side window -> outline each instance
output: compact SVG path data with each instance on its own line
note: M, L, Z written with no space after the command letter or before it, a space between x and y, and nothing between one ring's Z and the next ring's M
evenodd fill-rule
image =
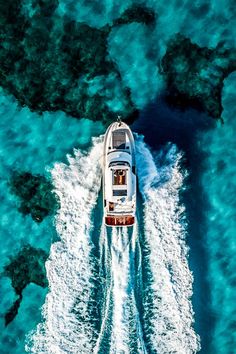
M122 190L118 189L120 190L113 190L113 196L127 196L127 190Z

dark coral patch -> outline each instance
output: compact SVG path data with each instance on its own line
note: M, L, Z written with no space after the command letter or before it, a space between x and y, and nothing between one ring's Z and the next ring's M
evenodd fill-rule
M8 310L5 315L5 326L6 326L13 321L16 316L17 316L18 312L22 299L22 295L18 295L20 296L15 301L13 304Z
M20 198L20 204L19 211L26 215L27 214L31 214L33 220L37 222L41 222L45 217L55 212L59 207L59 201L56 195L53 191L53 186L51 182L47 180L44 176L38 175L33 175L28 172L23 172L14 174L12 178L10 183L11 191Z
M236 70L236 52L227 50L219 46L215 49L203 48L191 42L189 39L179 34L169 42L166 53L163 58L160 69L166 80L168 91L166 97L167 102L171 105L184 109L191 107L204 112L215 118L220 118L223 110L221 100L223 81L232 71Z
M16 300L12 306L7 312L5 316L5 325L7 325L14 319L18 312L19 307L22 300L22 292L27 285L32 282L44 288L48 286L46 275L45 263L47 258L46 252L41 249L36 249L29 245L25 245L14 257L10 257L9 263L4 266L3 274L11 279L12 286L18 296L17 300Z
M40 112L61 110L77 118L86 118L108 122L112 121L119 113L125 119L135 114L135 108L124 86L122 92L124 97L122 111L114 113L108 106L106 102L106 92L109 88L103 88L101 92L90 94L88 81L98 76L111 74L115 75L118 83L122 87L122 83L119 73L109 58L107 50L107 37L112 27L106 26L100 29L92 28L85 24L72 21L66 17L62 18L54 13L58 5L57 0L32 1L30 9L19 0L6 1L0 0L0 31L2 42L0 49L0 85L7 91L16 97L21 106L27 106L33 111Z
M151 25L155 24L156 20L156 17L154 11L150 8L141 5L135 4L134 5L125 10L123 14L116 20L114 21L114 25L128 24L134 22L142 23L147 25Z

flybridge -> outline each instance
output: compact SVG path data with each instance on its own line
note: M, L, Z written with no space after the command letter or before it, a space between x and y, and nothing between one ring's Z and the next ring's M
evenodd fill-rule
M124 123L120 121L110 125L105 135L104 142L103 182L104 215L104 221L107 226L130 226L135 223L136 201L136 186L135 163L135 150L133 134L128 126Z

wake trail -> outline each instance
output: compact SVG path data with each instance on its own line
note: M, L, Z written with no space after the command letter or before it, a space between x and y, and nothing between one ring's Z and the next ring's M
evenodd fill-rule
M109 352L109 346L111 327L112 315L111 313L113 305L112 300L112 284L110 270L111 266L110 265L110 259L109 255L107 251L109 249L108 242L108 235L107 230L104 224L103 224L101 229L99 246L100 252L100 259L99 263L100 273L100 279L102 279L104 297L103 295L102 319L100 331L94 350L94 354L104 353L104 350Z
M96 251L91 239L94 227L92 213L97 201L101 177L102 137L95 139L89 152L74 151L74 156L68 156L68 164L56 163L51 172L55 190L60 199L61 207L55 219L55 225L60 240L52 245L46 267L49 284L49 290L42 312L43 320L29 337L25 349L31 353L64 354L106 354L143 354L150 353L167 354L171 353L182 354L193 354L200 349L199 339L193 328L193 313L190 300L192 293L192 276L187 263L188 250L185 242L186 226L183 207L179 201L179 194L183 184L184 176L179 167L181 156L172 144L154 157L141 138L136 136L136 155L138 171L139 187L144 203L143 233L138 227L108 229L103 225L99 234L99 257L95 256ZM101 313L98 307L101 303Z
M51 172L55 190L60 199L61 207L56 217L56 229L61 241L54 243L51 247L49 259L46 263L46 268L49 285L49 291L43 309L44 322L40 323L28 342L25 349L32 353L45 353L49 354L62 353L92 353L97 339L96 305L94 297L95 281L97 276L95 259L93 255L93 246L91 242L90 235L93 226L91 222L91 214L96 202L100 187L101 171L100 160L102 156L102 142L100 138L94 140L93 146L88 154L78 150L74 150L74 156L68 156L68 164L57 163Z
M185 242L186 230L186 223L184 217L184 208L179 201L179 193L183 185L184 175L180 170L180 162L181 156L174 145L170 145L156 156L155 159L141 137L136 136L136 143L139 186L144 202L144 245L148 251L145 255L144 263L148 265L148 276L146 280L146 286L143 297L144 313L144 330L147 344L151 353L166 354L171 353L186 354L195 353L200 349L199 338L193 329L193 312L190 300L192 293L192 286L193 278L187 264L188 249Z
M114 303L113 322L112 329L113 327L111 346L111 353L115 353L116 351L119 353L129 353L129 337L127 312L126 308L129 294L128 293L129 260L129 250L128 246L127 231L126 229L122 234L121 230L115 228L112 233L111 260L112 273L113 283L113 299ZM125 241L127 244L123 245Z
M111 251L111 264L113 283L113 304L114 302L112 329L111 344L110 353L114 354L137 353L146 353L145 345L143 339L143 335L138 312L135 300L134 291L134 284L132 280L134 272L134 262L135 246L137 238L137 229L133 228L130 236L127 228L115 228L112 230Z
M107 229L103 227L100 237L100 247L101 261L100 266L105 267L106 277L104 288L105 296L104 294L103 312L101 330L95 348L94 353L98 354L102 353L121 354L146 353L141 324L134 294L135 288L135 264L134 259L138 240L137 233L137 228L109 228Z

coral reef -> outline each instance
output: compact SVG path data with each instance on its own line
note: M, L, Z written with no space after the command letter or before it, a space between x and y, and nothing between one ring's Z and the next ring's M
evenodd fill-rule
M118 19L114 21L114 25L129 24L127 23L136 22L142 23L147 25L151 25L155 24L156 20L155 14L153 10L150 8L136 4L134 4L126 10L124 12Z
M6 326L13 321L16 316L17 316L20 305L23 297L22 298L22 294L20 294L13 304L8 310L5 315L5 326Z
M12 285L18 298L7 312L5 316L5 325L7 325L14 319L18 312L19 307L22 300L22 292L27 285L32 282L42 287L47 287L48 284L46 276L45 264L47 257L46 252L41 249L36 249L29 245L25 245L14 257L10 257L9 263L6 265L4 267L3 275L9 277L11 280Z
M170 41L162 61L160 69L166 80L168 92L166 96L167 102L171 105L184 109L190 107L203 111L215 118L221 118L222 108L221 97L222 93L223 81L232 71L236 70L236 52L226 49L221 44L215 49L202 48L190 41L190 39L179 34Z
M53 185L44 176L38 175L33 175L28 172L24 172L20 173L15 173L12 178L10 182L11 191L20 198L20 203L19 211L26 215L30 213L34 221L41 222L46 216L51 214L56 211L59 207L59 201L56 195L53 191Z
M107 48L107 38L114 26L138 22L150 26L154 25L156 21L155 13L152 9L142 5L134 4L123 12L112 24L99 28L95 28L58 14L58 0L45 1L29 0L25 1L15 0L8 2L0 0L0 30L2 41L2 45L0 49L0 85L8 92L14 95L21 106L27 106L33 111L40 112L61 110L70 115L79 118L87 118L108 123L113 120L117 114L122 115L123 119L131 121L137 117L138 113L132 101L129 89L124 87L118 67L110 58ZM222 113L221 94L224 78L236 69L236 54L234 50L225 49L224 44L220 43L216 48L212 49L198 46L182 35L178 34L168 42L166 53L161 61L160 70L167 83L167 89L166 99L169 104L181 108L192 107L205 112L215 118L220 118ZM91 93L91 83L104 80L112 76L114 79L112 85L98 85L96 90ZM112 100L118 95L120 103L116 105Z
M58 16L55 11L58 5L57 0L43 1L34 1L22 2L18 0L7 2L0 0L0 30L2 41L2 45L0 49L0 85L8 92L15 96L21 106L27 106L33 111L40 112L61 110L77 118L86 118L110 122L117 114L121 114L123 118L135 118L138 114L130 98L129 90L123 86L116 68L110 60L107 51L107 35L112 27L106 26L100 29L90 27L83 23L79 23L65 17ZM123 106L118 110L113 111L111 106L107 105L106 99L109 89L105 87L91 96L88 83L95 77L109 74L116 74L116 81L123 96ZM145 18L150 20L151 16L146 13Z

